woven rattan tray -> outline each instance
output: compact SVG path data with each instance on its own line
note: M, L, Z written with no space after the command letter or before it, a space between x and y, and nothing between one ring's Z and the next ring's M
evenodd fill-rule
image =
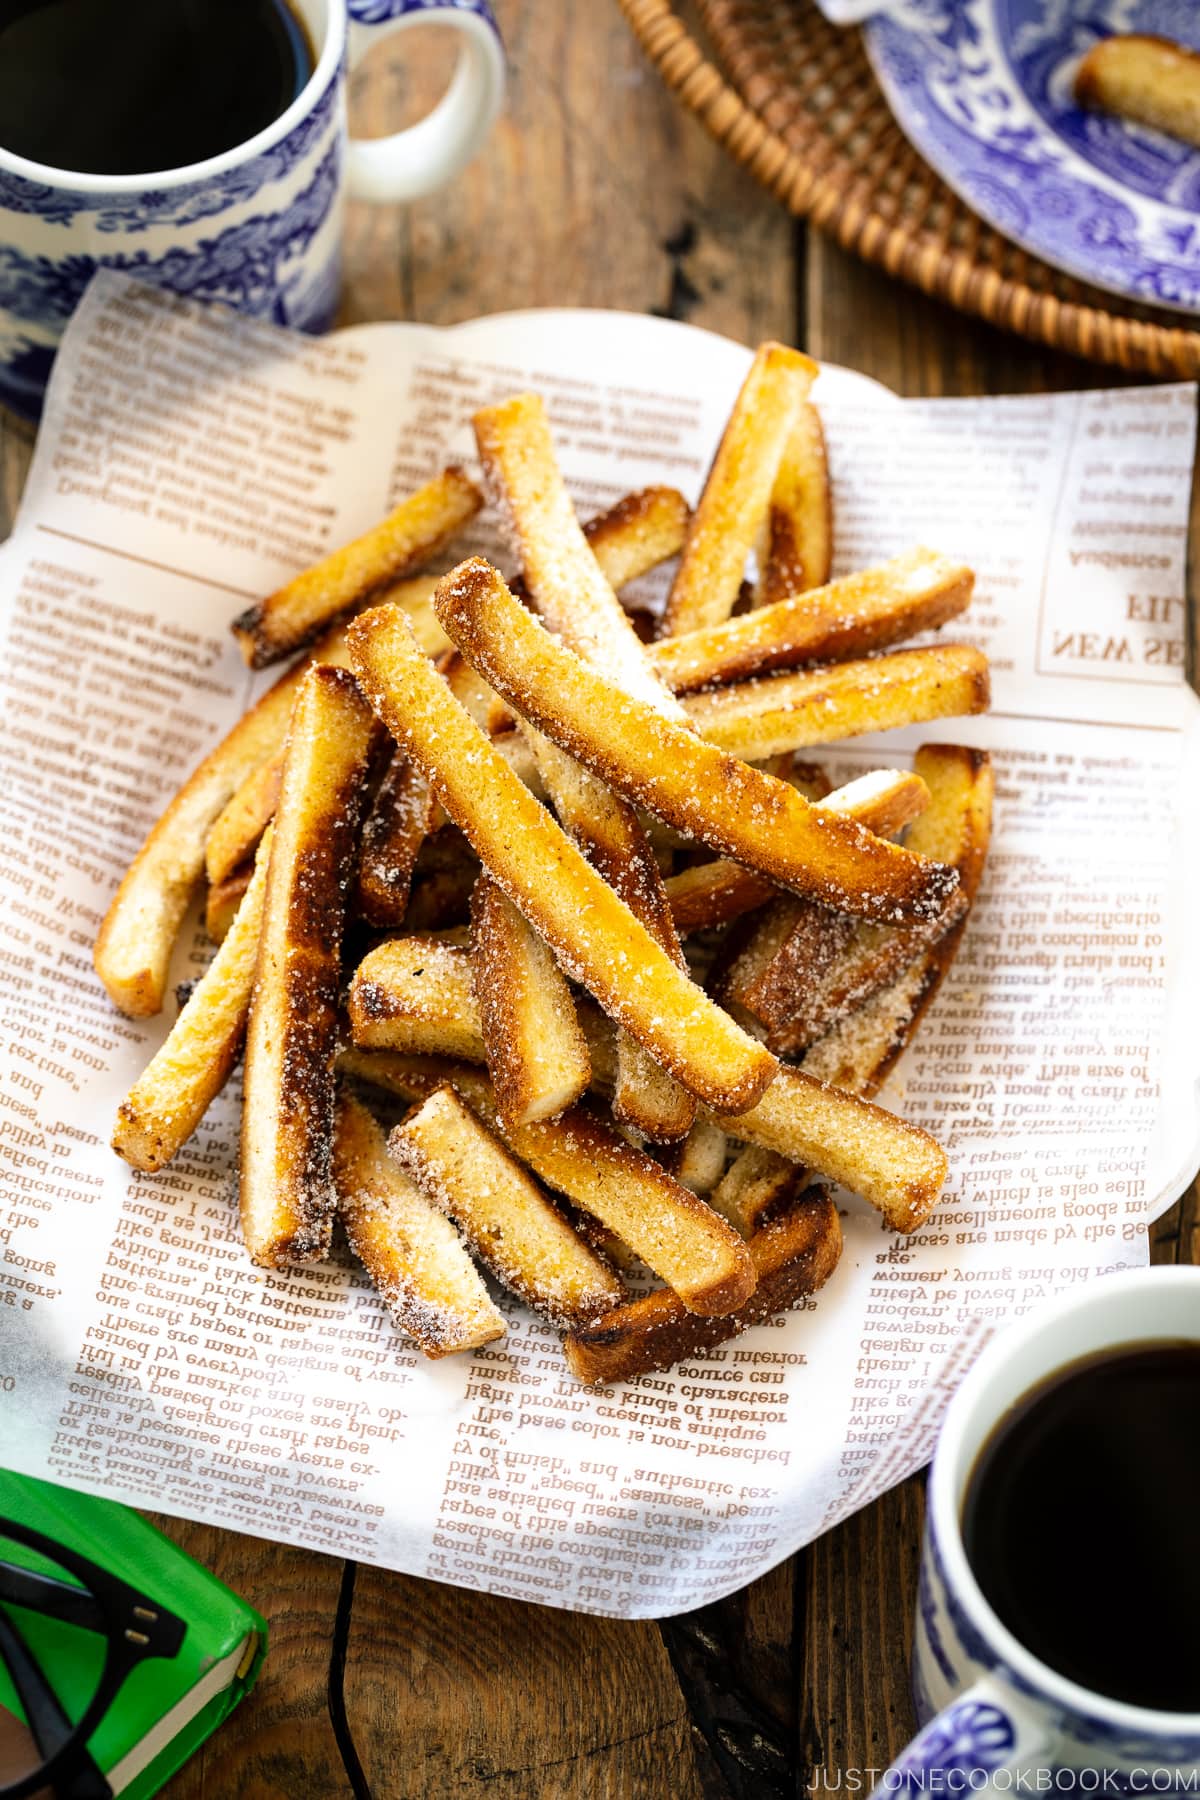
M730 154L797 215L805 216L849 250L967 313L1047 345L1133 370L1192 378L1200 376L1200 333L1173 315L1126 302L1065 276L1018 247L984 222L948 188L901 134L868 63L859 31L831 27L811 0L697 0L698 10L728 79L710 61L668 0L618 0L638 39L670 88Z

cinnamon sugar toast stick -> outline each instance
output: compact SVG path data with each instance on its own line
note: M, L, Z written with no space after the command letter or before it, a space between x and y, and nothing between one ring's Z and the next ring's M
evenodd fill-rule
M910 1040L954 959L967 921L962 919L934 945L920 953L907 969L833 1026L808 1052L804 1060L805 1072L868 1096L876 1092ZM981 880L990 838L994 775L987 753L955 745L930 745L918 751L914 762L933 796L929 808L912 830L922 848L959 868L962 892L973 902Z
M685 498L676 490L666 486L653 486L627 495L583 525L584 535L610 586L617 591L678 553L683 546L690 514Z
M679 829L787 887L854 914L882 920L940 913L958 881L955 873L872 835L860 824L814 808L789 784L750 767L619 690L558 642L511 596L499 575L482 559L471 559L442 580L435 605L444 626L480 672L530 720L600 778Z
M989 662L981 651L968 645L937 645L833 665L816 671L771 676L690 697L686 703L690 723L706 742L740 759L759 760L782 752L937 719L985 712L990 702Z
M499 503L521 561L526 591L549 627L587 661L605 670L618 686L682 722L682 709L648 666L643 647L578 522L557 463L544 405L538 395L522 394L475 413L473 423L487 486ZM560 818L585 854L681 969L686 967L654 855L633 809L536 732L529 739ZM622 1032L618 1041L619 1074L613 1105L619 1120L660 1142L682 1138L695 1118L692 1098L650 1058L637 1041Z
M347 1004L353 1042L360 1047L449 1056L479 1062L486 1061L482 1019L474 991L470 959L464 947L426 934L413 934L391 939L369 951L357 968L350 985Z
M657 861L636 813L628 803L540 733L527 726L524 730L561 822L592 865L682 972L686 967ZM655 1141L670 1142L684 1137L695 1118L695 1101L689 1091L662 1068L649 1051L629 1031L617 1031L618 1076L612 1104L619 1121Z
M133 1167L150 1173L166 1166L193 1133L234 1066L242 1044L253 984L266 888L268 839L264 839L252 878L233 921L206 973L192 990L169 1035L119 1106L111 1146Z
M609 1228L679 1294L686 1308L710 1316L734 1310L748 1298L755 1282L752 1261L738 1233L645 1153L636 1149L587 1107L575 1107L558 1119L516 1128L506 1127L499 1116L490 1082L482 1071L447 1059L343 1050L338 1063L348 1073L408 1098L421 1101L441 1086L450 1085L470 1107L544 1183Z
M804 1168L775 1152L752 1143L743 1147L731 1163L710 1196L710 1204L749 1240L770 1211L777 1210L785 1199L793 1196L808 1184L808 1173Z
M279 750L304 669L285 673L240 720L188 778L149 833L119 887L102 924L94 948L95 968L115 1005L130 1017L149 1017L161 1011L167 983L169 960L174 941L204 873L206 837L213 823L243 781ZM253 854L253 841L244 854Z
M730 922L770 901L779 892L774 883L725 858L716 858L707 862L693 865L665 878L664 888L676 928L681 938L701 930L711 929Z
M1165 36L1131 33L1118 33L1098 40L1082 59L1074 79L1074 97L1083 106L1111 112L1200 147L1200 53Z
M277 755L258 766L241 784L213 823L205 843L205 872L211 887L219 886L250 858L276 810L281 772L281 758Z
M346 885L352 868L364 779L383 736L349 671L315 665L301 681L291 719L268 868L261 935L246 1039L240 1206L243 1232L253 1260L268 1266L322 1259L328 1252L334 1207L330 1170L340 946Z
M363 1103L343 1087L337 1095L331 1160L338 1212L351 1247L385 1302L394 1324L430 1358L437 1358L492 1342L504 1335L504 1321L449 1219L423 1196L388 1153L385 1133Z
M375 796L363 827L356 882L357 907L368 924L380 928L400 926L407 912L416 860L433 824L436 806L425 774L397 752L392 759Z
M861 571L800 594L782 596L773 603L715 626L664 639L647 647L647 656L664 682L678 694L716 683L729 683L807 663L836 662L881 650L923 631L941 626L968 608L975 579L970 569L928 549L916 548L866 571Z
M755 1266L756 1286L753 1295L734 1313L718 1318L702 1318L685 1310L677 1296L668 1289L656 1290L620 1305L586 1327L573 1329L564 1340L565 1357L573 1374L586 1385L607 1385L671 1366L688 1357L698 1356L796 1304L799 1299L818 1290L834 1271L841 1252L842 1234L836 1208L824 1193L814 1188L793 1202L786 1211L754 1233L747 1245Z
M253 863L243 863L221 882L207 889L205 901L205 933L215 944L221 944L232 925L238 909L252 879Z
M754 593L754 605L758 608L828 583L832 560L833 514L826 442L819 414L812 401L801 400L781 458L758 546L759 574Z
M449 1085L436 1090L389 1135L389 1153L430 1202L454 1220L476 1255L504 1285L560 1326L585 1321L620 1300L624 1284L589 1247L529 1174Z
M760 346L730 415L689 530L664 617L664 636L717 624L729 616L738 597L748 555L754 547L768 509L782 457L800 404L806 397L818 369L810 359L777 343Z
M878 1210L888 1226L903 1233L917 1230L934 1206L949 1167L944 1152L930 1135L896 1115L785 1065L758 1105L734 1119L721 1117L717 1120L734 1139L760 1145L849 1188Z
M526 789L455 699L418 647L401 613L384 607L358 618L350 628L351 653L365 692L399 744L425 770L446 811L464 833L494 880L549 944L564 971L587 987L607 1010L697 1097L725 1096L716 1103L733 1114L752 1104L775 1075L775 1061L714 1005L676 965Z
M471 905L471 974L488 1066L500 1111L506 1122L518 1125L556 1116L585 1094L591 1082L591 1062L570 991L545 942L488 876L479 876Z
M424 563L472 519L482 504L482 497L461 469L452 465L402 502L376 526L331 554L237 617L231 627L248 665L261 668L304 647L332 622L361 605L372 594Z

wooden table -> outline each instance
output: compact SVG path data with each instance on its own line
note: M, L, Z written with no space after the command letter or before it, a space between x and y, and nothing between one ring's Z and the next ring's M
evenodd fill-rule
M921 1483L912 1480L730 1600L661 1624L607 1622L485 1597L179 1521L159 1520L168 1532L262 1610L271 1621L272 1651L256 1694L168 1786L169 1800L317 1800L350 1793L394 1800L760 1800L799 1794L852 1769L884 1766L913 1729L905 1668L922 1512ZM966 321L856 263L788 217L726 159L666 95L610 0L498 0L513 73L509 109L488 150L447 195L402 211L357 209L350 222L344 322L401 317L442 324L512 307L580 305L666 313L752 343L771 335L864 371L906 394L1032 391L1108 383L1112 375ZM402 58L382 48L364 69L354 101L358 128L385 131L419 112L445 68L433 33L410 35ZM1154 1229L1155 1260L1196 1261L1200 1248L1196 1189ZM0 513L10 517L29 461L30 432L0 414Z

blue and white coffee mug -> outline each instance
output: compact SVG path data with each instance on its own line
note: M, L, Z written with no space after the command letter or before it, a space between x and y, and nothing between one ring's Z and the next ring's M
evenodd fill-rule
M342 210L346 197L406 203L443 186L481 148L503 100L506 61L488 0L290 0L309 34L315 57L314 71L297 98L270 124L244 143L204 161L150 175L86 175L33 162L0 147L0 399L28 417L38 414L59 337L96 266L112 266L194 298L222 301L250 314L311 332L332 324L339 290ZM460 38L459 62L447 92L428 117L389 138L350 141L346 123L346 73L383 36L420 24L452 29Z
M967 1376L948 1409L931 1471L912 1668L914 1696L922 1730L882 1778L874 1796L1066 1793L1165 1796L1200 1793L1200 1714L1162 1711L1115 1701L1081 1686L1040 1661L1003 1623L984 1596L967 1557L961 1526L963 1503L977 1457L1001 1418L1044 1379L1085 1356L1153 1340L1200 1341L1200 1267L1125 1270L1044 1304L993 1338ZM1096 1570L1097 1582L1122 1579L1115 1548L1112 1566Z

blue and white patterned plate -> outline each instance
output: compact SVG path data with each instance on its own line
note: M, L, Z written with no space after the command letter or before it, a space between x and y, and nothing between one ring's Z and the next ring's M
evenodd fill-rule
M908 137L953 190L990 224L1058 269L1115 293L1160 306L1200 312L1200 151L1146 128L1076 106L1071 89L1080 58L1101 38L1117 32L1155 33L1200 50L1199 0L893 0L864 27L868 55L897 119Z

